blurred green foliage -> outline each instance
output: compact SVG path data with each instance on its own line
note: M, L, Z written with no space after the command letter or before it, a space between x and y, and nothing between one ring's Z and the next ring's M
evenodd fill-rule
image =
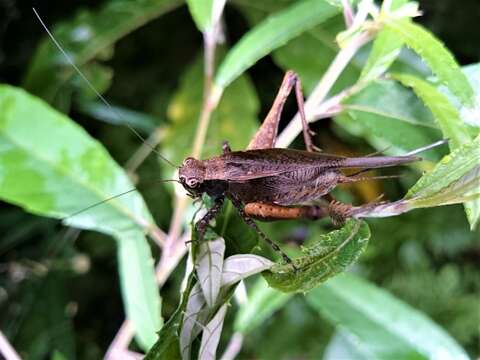
M20 354L30 359L59 358L97 359L102 357L124 319L115 242L105 235L66 228L57 221L29 214L12 205L0 203L0 328ZM37 9L47 23L70 37L73 31L84 42L71 50L68 40L60 39L71 51L88 78L122 113L122 119L147 137L152 129L160 128L161 150L178 164L189 153L202 97L201 61L202 39L185 5L178 1L145 1L144 11L125 0L96 2L86 0L47 5L40 2ZM471 233L461 205L415 211L395 218L368 220L372 235L369 245L353 270L429 316L445 329L473 357L479 357L480 291L480 229ZM49 42L28 5L18 0L0 4L4 10L0 30L0 79L6 83L26 88L67 114L103 144L118 164L125 164L141 144L127 128L113 125L109 113ZM223 140L228 139L234 148L241 149L255 131L256 121L266 114L286 68L295 68L303 79L308 93L336 54L335 34L343 28L342 17L338 16L303 34L258 62L227 89L212 122L205 149L205 156L217 153ZM389 144L404 152L440 137L431 113L412 92L392 81L381 79L350 99L341 117L315 124L313 129L331 139L322 143L322 135L316 138L323 148L339 146L353 153L368 153ZM247 332L240 358L326 358L342 334L337 332L328 320L310 307L303 295L295 295L281 303L273 314ZM477 25L480 6L475 0L457 1L420 1L427 16L418 20L444 40L462 65L479 62L480 54L471 30ZM167 231L172 213L172 191L167 185L151 183L156 180L173 176L171 170L153 156L146 159L133 177L159 227ZM281 9L288 1L265 1L235 0L228 3L225 12L226 49L268 14ZM327 222L288 221L260 226L276 240L289 244L308 243L332 228ZM162 289L162 315L167 320L177 308L184 264L180 264ZM249 251L256 243L244 227L234 220L225 232L228 254ZM418 175L406 169L404 179L387 182L379 187L389 200L401 198ZM367 53L361 52L343 74L333 93L353 83L360 73ZM425 66L410 52L405 52L392 68L425 74ZM234 304L232 314L227 315L220 346L223 350L237 326ZM101 46L91 41L93 34L81 26L85 20L104 40ZM378 124L379 114L394 120L385 131ZM358 193L341 190L339 196L358 201ZM285 120L295 113L294 101L287 103ZM267 256L270 252L259 243L254 252ZM227 220L225 216L217 220L217 228L223 229ZM430 152L429 160L438 160L443 152ZM258 287L253 280L247 282L247 289ZM151 245L153 256L158 259L158 249ZM36 46L46 48L36 54ZM32 71L41 77L32 79ZM139 350L137 343L130 348Z

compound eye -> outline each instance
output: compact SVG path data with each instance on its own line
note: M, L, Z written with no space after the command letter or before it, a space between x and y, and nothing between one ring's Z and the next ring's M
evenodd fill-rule
M186 177L182 175L183 176L179 176L179 178L180 182L185 183L186 179Z
M194 160L192 157L189 157L184 160L184 165L188 165L192 163Z
M189 187L194 188L198 186L199 182L197 179L188 179L186 182Z

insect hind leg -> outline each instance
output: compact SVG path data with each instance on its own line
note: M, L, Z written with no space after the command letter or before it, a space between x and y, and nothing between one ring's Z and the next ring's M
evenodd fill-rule
M304 105L304 98L300 79L296 73L290 70L285 73L285 74L281 85L271 108L259 129L247 147L248 150L259 149L274 148L280 120L284 105L294 86L298 109L302 123L303 133L305 145L308 151L320 151L313 144L311 137L314 133L309 129L305 114Z

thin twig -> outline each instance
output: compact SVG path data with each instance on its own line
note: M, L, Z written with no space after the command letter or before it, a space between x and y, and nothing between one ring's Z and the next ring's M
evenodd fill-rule
M156 278L159 285L163 285L166 281L172 272L186 253L188 249L187 245L184 244L190 237L190 231L186 231L182 236L177 243L179 245L170 253L170 257L157 265L156 270Z
M199 158L202 152L211 116L221 96L221 90L216 90L213 86L213 81L215 61L215 50L218 26L221 15L222 6L215 15L214 22L211 26L211 28L206 30L204 34L204 99L194 140L192 151L193 158ZM172 253L175 253L178 246L177 242L180 235L185 211L189 200L184 196L176 195L174 214L164 249L162 253L159 265L167 267L171 263L168 259Z
M310 119L311 122L328 117L331 117L336 115L344 110L344 108L342 105L342 101L363 89L365 84L361 83L358 83L342 91L321 103L315 109L311 114Z
M215 8L214 24L212 24L212 31L206 31L204 35L204 59L205 63L204 70L204 99L194 140L192 151L192 156L197 158L201 156L211 116L218 103L222 93L220 90L213 87L213 81L214 71L216 38L219 27L218 25L225 2L223 0L223 6ZM185 213L189 199L184 195L176 195L175 200L174 213L169 230L168 235L163 246L161 257L156 269L156 276L160 289L188 250L185 244L186 239L185 236L180 237ZM126 350L134 335L134 329L128 324L128 320L125 320L106 354L113 354ZM189 231L183 235L190 236ZM119 338L122 341L114 341Z
M21 358L4 335L0 330L0 354L7 360L21 360Z
M123 322L121 326L110 345L107 351L105 356L105 360L114 360L118 359L118 354L125 352L129 345L133 337L134 331L133 325L131 321L127 319Z
M342 49L339 52L305 103L305 113L308 121L311 122L313 120L312 116L315 112L315 110L323 101L342 72L361 47L369 41L372 37L367 33L360 33L354 38ZM287 147L296 137L302 129L300 118L298 112L278 137L276 142L276 146L281 147Z
M105 356L105 360L117 360L119 354L123 356L130 354L127 350L129 345L132 340L135 333L133 326L130 320L126 319L122 324L115 337L109 347ZM187 251L187 246L179 246L171 255L167 263L159 263L156 268L156 278L159 289L163 286L172 272L176 267ZM185 232L181 239L180 244L184 244L185 242L190 236L190 232Z
M219 359L224 360L233 360L239 353L243 344L243 340L244 336L239 332L235 332L237 333L234 333L229 342L221 358Z
M342 0L341 2L343 7L343 11L344 19L346 26L347 30L349 28L353 25L354 18L354 15L352 7L349 0Z
M127 161L124 167L128 174L133 175L137 169L145 160L152 152L160 142L163 134L163 130L161 127L157 127L141 146L137 150Z

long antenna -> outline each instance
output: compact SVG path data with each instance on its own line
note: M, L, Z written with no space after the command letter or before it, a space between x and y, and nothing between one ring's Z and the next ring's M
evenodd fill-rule
M34 7L32 7L33 12L44 29L54 44L59 50L63 55L68 62L75 70L79 75L86 83L89 87L107 107L117 118L119 120L125 124L130 130L156 154L163 160L174 168L179 168L166 158L147 142L145 138L136 130L131 126L128 123L118 111L112 107L108 101L99 93L93 85L77 66L72 59L66 52L55 38L41 18L40 16Z
M414 150L404 155L405 156L411 156L431 149L448 143L449 141L449 139L443 139L428 145Z
M93 208L107 202L122 196L139 190L137 188L133 188L131 189L126 191L115 195L105 199L96 203L94 203L86 207L61 219L63 221L73 217ZM162 180L164 179L160 180L153 181L150 183L167 182L180 182L177 180Z

